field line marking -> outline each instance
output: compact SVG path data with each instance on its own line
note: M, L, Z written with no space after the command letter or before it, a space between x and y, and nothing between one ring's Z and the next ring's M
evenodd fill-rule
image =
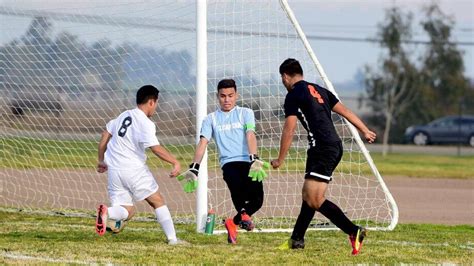
M41 256L37 256L25 255L20 253L14 252L4 252L4 251L0 253L1 257L17 260L37 260L47 262L57 263L74 264L98 264L97 262L91 261L70 260L57 259L48 257ZM107 263L105 264L109 264L111 263Z

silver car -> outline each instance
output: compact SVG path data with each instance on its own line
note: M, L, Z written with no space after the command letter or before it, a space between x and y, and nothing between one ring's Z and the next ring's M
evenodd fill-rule
M405 131L405 140L410 143L413 143L417 145L424 145L438 143L460 143L467 144L474 147L474 116L466 115L461 116L446 116L433 121L425 125L410 126Z

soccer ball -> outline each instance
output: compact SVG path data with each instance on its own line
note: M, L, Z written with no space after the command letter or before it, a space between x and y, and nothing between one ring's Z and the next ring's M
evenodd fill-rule
M112 233L116 234L121 232L125 226L126 226L127 222L126 220L116 220L108 219L106 225L106 230Z

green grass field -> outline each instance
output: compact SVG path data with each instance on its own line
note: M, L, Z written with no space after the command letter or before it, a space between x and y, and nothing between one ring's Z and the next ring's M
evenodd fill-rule
M94 231L94 218L52 216L2 211L0 215L0 264L48 263L67 264L97 263L132 264L248 264L256 265L271 264L289 264L293 265L306 264L364 264L425 263L455 263L472 264L474 247L474 226L415 225L407 224L398 225L394 231L385 232L377 231L370 232L364 243L361 253L357 256L350 255L351 249L345 234L339 231L309 231L306 237L306 248L302 250L281 251L276 248L289 237L289 233L240 233L237 246L227 244L226 235L214 235L210 236L196 233L193 225L177 225L178 236L191 244L187 246L167 246L163 233L157 223L133 221L119 234L108 234L100 238Z
M195 233L195 224L177 224L178 237L190 242L189 246L172 247L166 244L164 235L156 222L142 222L137 219L131 221L122 233L116 235L108 234L101 238L94 233L94 217L74 217L43 215L0 208L0 264L40 263L45 264L109 264L224 264L328 264L462 263L467 264L474 264L474 227L470 225L458 226L449 226L422 224L399 224L394 231L385 232L379 231L370 231L360 255L355 257L350 255L351 249L346 236L341 231L309 231L306 240L306 250L283 251L276 248L289 237L289 233L239 233L239 244L235 246L227 245L226 235L215 235L211 236ZM21 138L2 138L0 142L0 168L28 169L33 168L53 169L58 168L95 168L97 142L43 141ZM385 158L376 153L371 153L379 171L384 176L399 176L474 179L474 169L472 165L474 156L442 156L414 154L390 154ZM193 146L169 146L168 149L178 157L184 167L189 163L193 155ZM304 169L304 161L289 162L288 167ZM159 167L159 160L150 154L149 167ZM262 158L275 158L276 150L272 149L261 155ZM304 151L291 150L290 156L300 157L304 156ZM345 168L346 164L342 162L339 167ZM367 165L361 169L368 172ZM343 161L351 154L346 153ZM357 153L351 156L361 156Z
M1 138L0 143L0 168L95 168L97 157L97 143L89 141L82 142L41 140L24 138ZM378 153L370 153L380 173L384 176L399 176L445 178L474 178L474 167L472 167L474 156L448 156L420 154L390 154L384 158ZM186 146L165 146L169 151L177 156L184 168L191 162L195 148L187 144ZM286 160L287 167L291 169L304 169L305 160L294 161ZM277 149L266 150L260 154L262 159L269 159L277 157ZM150 153L148 163L151 168L162 166L161 162ZM292 149L288 157L305 158L305 150L296 151ZM343 161L349 161L350 154L346 152L339 167L343 169L348 165ZM362 165L361 170L367 173L371 172L367 165ZM215 160L215 154L211 154L209 160ZM356 153L351 156L362 156Z

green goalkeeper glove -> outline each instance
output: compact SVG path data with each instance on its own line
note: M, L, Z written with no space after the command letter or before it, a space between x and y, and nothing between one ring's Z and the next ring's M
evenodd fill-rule
M270 164L261 160L260 160L258 156L254 154L251 154L250 157L251 165L249 173L249 177L251 177L252 181L256 181L261 182L268 176L265 171L269 169L270 168Z
M190 167L187 171L178 176L177 175L177 180L180 181L184 181L183 186L183 190L187 193L191 193L195 191L198 185L198 176L200 164L196 163L192 163L189 167Z

